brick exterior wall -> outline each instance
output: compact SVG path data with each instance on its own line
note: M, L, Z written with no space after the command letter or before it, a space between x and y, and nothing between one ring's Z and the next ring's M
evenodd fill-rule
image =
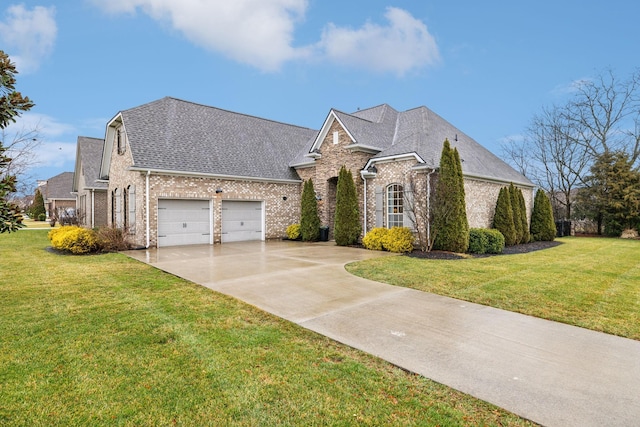
M186 199L213 200L213 243L221 243L222 223L222 200L232 200L263 201L265 211L265 239L272 239L286 237L286 228L291 224L299 222L300 210L301 183L274 183L169 175L154 174L149 175L149 238L151 247L157 246L158 215L158 199ZM137 246L146 246L146 177L144 173L128 171L133 162L126 137L123 136L126 148L124 154L118 154L115 143L112 154L107 205L107 212L112 212L114 202L112 195L116 189L135 188L135 227L130 227L129 240ZM111 214L108 214L108 224L112 223ZM215 193L220 188L223 193Z
M265 239L286 237L286 226L300 221L301 183L276 183L156 174L149 175L149 239L151 247L157 246L157 235L158 223L157 208L159 199L196 199L213 201L213 243L221 242L222 200L245 200L262 201L265 209ZM340 168L344 165L352 171L360 206L365 205L364 183L359 173L373 155L345 148L353 143L338 121L334 121L320 147L321 157L315 161L314 166L296 169L301 180L313 179L315 191L322 199L318 202L321 224L330 226L330 237L333 238L336 182ZM411 157L403 160L376 163L377 172L374 178L367 179L366 231L376 227L376 209L383 212L382 222L385 227L388 222L385 206L376 206L376 189L382 190L382 202L386 204L386 188L391 184L402 184L406 190L413 188L413 197L418 227L425 228L421 210L426 208L427 176L433 196L437 174L423 170L417 171L413 169L417 161ZM96 210L104 204L107 224L112 225L113 195L116 190L135 189L135 217L130 219L129 238L137 246L146 246L146 177L144 173L128 171L133 164L127 137L123 133L124 153L117 153L117 144L113 144L108 192L99 201L96 197ZM467 213L470 227L490 228L493 217L498 193L505 184L465 178ZM533 200L533 189L523 189L529 219ZM364 222L365 212L361 207L360 217ZM334 132L337 132L337 143L334 144Z

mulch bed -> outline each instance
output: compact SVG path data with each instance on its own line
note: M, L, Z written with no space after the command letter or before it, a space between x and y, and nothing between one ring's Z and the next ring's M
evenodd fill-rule
M472 258L478 258L517 254L522 254L550 248L563 244L562 242L554 241L541 241L539 242L535 242L510 246L505 247L502 254L484 254L480 255L476 254L460 254L443 251L436 251L426 252L415 250L412 252L405 255L407 256L416 258L446 260L452 260Z

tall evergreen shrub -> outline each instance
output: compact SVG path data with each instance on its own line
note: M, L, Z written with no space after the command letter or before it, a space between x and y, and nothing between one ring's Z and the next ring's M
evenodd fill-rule
M531 237L533 241L553 241L556 235L556 230L551 203L545 192L543 190L539 189L536 193L531 221Z
M310 179L304 182L303 190L301 200L301 211L300 234L303 241L317 241L319 238L319 231L320 221L318 213L316 196L312 180Z
M343 165L339 173L336 194L336 204L334 226L334 237L337 245L341 246L345 246L357 243L361 230L357 195L355 185L351 171Z
M433 210L433 232L435 233L434 248L455 252L466 252L469 244L469 229L466 214L466 208L464 188L464 181L459 154L456 149L451 149L449 141L445 140L443 145Z
M512 210L514 226L515 231L516 235L516 244L521 243L524 235L523 226L521 219L521 212L519 200L517 193L518 189L511 183L508 187Z
M46 215L46 212L43 197L39 189L36 189L34 199L33 206L31 210L32 218L39 221L38 217L42 214Z
M508 187L504 187L500 190L496 205L493 227L502 233L505 239L505 245L509 246L516 244L516 232L513 217L513 212L511 204L511 198L509 192Z
M517 189L518 203L519 201L521 218L523 233L521 243L530 243L530 238L529 223L527 218L527 214L526 205L522 189Z

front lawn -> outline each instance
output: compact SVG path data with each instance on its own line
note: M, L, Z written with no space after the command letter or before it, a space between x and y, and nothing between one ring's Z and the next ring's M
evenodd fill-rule
M640 340L640 241L603 238L580 238L558 238L562 244L556 247L526 254L497 256L456 260L440 260L418 259L405 256L377 258L348 265L346 269L352 273L369 279L447 296L552 320Z
M233 299L162 272L119 254L80 256L60 256L47 251L46 231L33 230L0 235L0 425L23 426L128 425L258 426L275 425L531 425L525 421L498 408L421 377L406 372L376 358L337 343Z

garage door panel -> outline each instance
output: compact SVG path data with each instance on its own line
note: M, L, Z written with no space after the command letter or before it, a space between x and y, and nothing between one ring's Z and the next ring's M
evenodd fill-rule
M222 242L248 241L251 240L262 240L263 236L263 213L262 202L258 201L222 201Z
M168 246L210 243L211 227L209 201L205 200L159 200L158 207L158 246Z

